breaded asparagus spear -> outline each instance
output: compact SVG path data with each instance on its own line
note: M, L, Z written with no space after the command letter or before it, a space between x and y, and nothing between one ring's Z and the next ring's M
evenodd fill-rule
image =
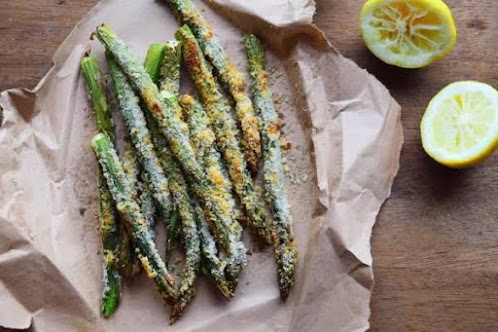
M169 187L178 213L177 220L173 224L175 229L167 229L167 258L170 255L174 245L177 245L172 241L178 239L179 230L183 232L186 255L186 261L184 269L183 278L171 314L170 322L172 323L180 317L189 302L195 295L195 285L196 277L200 262L200 244L199 236L196 225L196 214L189 195L187 185L182 173L166 143L158 130L157 126L153 118L149 125L154 143L157 148L157 153L163 168L169 175Z
M251 88L254 100L255 108L261 120L262 128L262 141L264 164L264 181L269 203L273 210L276 234L274 248L278 266L278 277L281 296L284 301L287 297L295 281L295 270L298 258L297 249L292 230L292 220L290 212L290 206L286 195L282 154L280 142L280 123L278 115L274 107L271 91L269 87L265 56L262 44L256 36L248 34L245 38L245 45L251 79Z
M129 177L132 186L132 190L136 193L136 198L141 208L142 214L147 221L153 238L155 235L154 231L156 215L156 209L153 197L150 191L151 185L148 181L145 171L142 168L138 159L137 152L135 148L131 142L128 139L125 143L125 149L123 157L123 165L126 173Z
M247 94L243 77L234 64L228 57L212 27L200 14L190 0L166 0L181 22L188 25L192 30L199 43L206 58L211 62L220 78L222 83L226 85L235 102L236 113L242 130L242 144L249 168L253 174L257 173L258 167L258 163L261 153L260 136L258 122L250 99Z
M161 64L162 60L164 56L166 46L163 44L154 43L149 46L147 54L145 59L144 64L145 71L151 75L152 81L157 85L159 81L159 76Z
M176 40L171 40L166 42L165 46L164 57L162 58L161 65L159 72L159 88L164 97L167 98L169 96L178 97L180 88L180 79L181 57L181 44ZM149 72L146 67L146 71Z
M174 199L178 207L179 216L181 221L181 233L183 237L186 255L186 260L182 279L175 303L174 303L171 314L170 323L174 322L181 316L187 305L195 295L195 283L200 262L200 245L196 222L196 213L188 191L187 184L174 158L170 152L162 156L162 160L166 162L165 169L170 176L170 189Z
M195 155L189 143L188 137L181 131L181 125L174 115L175 110L164 101L157 87L144 69L144 68L124 43L118 39L116 35L108 25L103 24L96 29L96 35L110 53L111 52L116 61L129 78L131 83L140 93L147 107L151 112L158 125L159 129L166 139L175 156L181 164L182 168L191 178L202 186L206 187L205 175L202 169L195 159Z
M227 290L227 284L231 289L235 289L240 271L245 263L245 248L239 240L242 235L242 229L238 223L233 221L237 215L233 198L231 196L231 186L229 182L228 187L228 191L224 191L220 185L227 183L218 183L219 173L215 173L216 170L214 166L210 166L207 173L208 185L209 185L208 194L214 202L219 208L221 215L211 215L211 221L212 229L219 235L225 233L233 233L220 242L228 248L229 256L226 266L231 282L227 282L224 275L210 274L216 277L216 281L219 289L227 298L231 298L234 294ZM182 126L182 130L185 134L189 134L189 128L183 119L182 110L178 102L178 97L180 82L181 44L177 41L170 41L166 43L165 54L161 69L160 81L161 93L166 103L174 109L173 115ZM209 229L205 235L204 240L208 241L214 239L208 239ZM206 243L208 251L212 248L210 243ZM210 252L207 256L209 260L212 256ZM213 263L219 266L219 260ZM197 216L205 221L204 216ZM161 142L157 142L156 145L161 145ZM200 164L206 169L205 164ZM244 262L239 258L244 257ZM209 268L213 270L213 265Z
M212 197L216 197L219 201L223 202L222 207L225 215L231 215L236 220L240 217L240 213L236 205L235 199L232 193L232 184L223 166L221 156L214 146L215 142L215 136L210 127L206 116L204 110L199 102L189 95L184 95L180 97L180 102L186 117L189 128L191 145L196 153L198 161L207 172ZM232 291L235 289L240 271L232 261L229 255L226 270L226 275L229 281L229 287ZM241 229L236 225L230 226L237 236L241 236Z
M99 201L99 216L100 230L103 247L103 289L101 297L101 312L103 316L107 318L111 316L119 305L120 293L121 277L119 273L119 267L120 245L122 238L118 223L117 212L111 195L101 172L98 179ZM81 67L91 99L96 121L96 126L97 130L103 131L113 136L113 125L111 115L111 110L108 104L104 89L101 73L95 58L90 55L85 55L81 61Z
M129 230L127 228L125 224L124 226L122 221L118 224L119 230L122 235L121 240L119 246L120 250L119 251L120 254L119 259L119 271L123 277L131 279L135 277L141 270L141 263L137 253L136 248Z
M182 132L186 135L188 135L188 127L182 119L182 111L178 102L178 98L180 86L180 76L181 54L181 44L176 40L166 41L164 55L159 72L159 76L160 78L158 84L160 91L160 93L165 103L169 107L173 110L172 114L176 119L181 128Z
M103 244L103 288L101 296L101 312L104 318L109 318L115 311L119 304L121 293L121 277L119 273L119 254L120 234L117 222L115 206L109 191L105 184L105 180L101 175L98 180L99 198L99 204L100 208L99 215L100 231Z
M160 72L160 80L159 84L162 95L166 102L174 108L174 115L181 124L183 133L189 133L189 129L183 121L182 111L178 103L178 97L180 85L181 44L178 41L175 40L166 42L166 48ZM194 197L193 202L197 216L196 220L199 231L199 237L201 242L202 260L205 269L216 284L223 295L229 299L233 297L233 293L228 289L228 283L224 274L224 270L226 266L226 262L219 259L217 250L215 240L210 232L208 224L204 216L204 212ZM166 144L164 143L156 143L156 145L161 144Z
M253 186L252 180L246 168L246 163L237 138L237 126L230 113L230 108L227 101L221 93L194 36L188 26L184 25L176 33L177 38L182 41L184 59L199 94L216 136L218 150L223 154L232 181L236 192L247 214L249 226L267 243L272 243L271 226L267 213L262 203L257 196Z
M202 258L201 263L205 272L216 284L221 293L228 299L233 298L233 293L229 289L228 284L224 272L227 263L218 257L218 251L215 240L210 231L209 226L204 216L204 212L196 199L192 198L196 213L196 218L202 254ZM174 114L181 124L183 133L189 133L189 129L183 120L182 110L178 102L178 98L180 87L181 46L177 40L167 41L160 73L160 81L159 83L161 94L165 101L175 109ZM155 144L165 144L165 142Z
M229 256L242 267L247 263L246 249L240 238L237 238L228 226L233 223L230 216L223 215L221 205L224 203L210 197L209 187L206 174L195 158L195 153L190 145L188 137L182 130L182 123L175 115L176 110L162 98L157 87L126 45L119 39L108 25L103 24L97 28L96 35L106 48L111 53L127 75L133 85L140 93L148 109L153 115L161 132L167 140L170 148L186 174L190 183L194 184L197 189L196 193L208 214L208 219L213 222L218 232L217 239Z
M206 171L209 177L213 182L212 186L218 190L226 202L229 213L238 218L240 213L237 208L235 200L232 193L233 185L225 168L224 167L221 154L215 148L216 137L209 124L209 121L202 106L193 96L185 94L181 96L179 100L189 127L191 145L196 153L198 161Z
M124 120L132 141L137 151L137 155L144 170L153 196L158 208L163 216L169 216L172 208L169 189L168 182L155 151L145 118L141 108L139 100L134 91L128 82L126 76L121 70L111 55L107 52L107 60L113 81L114 88Z
M178 208L186 255L186 259L183 276L171 314L170 323L176 321L183 313L187 305L195 295L195 284L200 262L200 246L196 223L196 215L192 201L188 191L188 187L180 168L159 132L154 119L150 119L149 125L152 129L151 134L156 146L160 152L159 157L165 171L169 176L169 188L175 204ZM151 77L155 75L154 66L149 65L149 62L156 63L160 63L162 59L162 55L158 53L154 56L147 57L144 66ZM170 89L166 86L164 91L173 96L178 92ZM175 85L179 85L179 70L177 78L178 82L170 82ZM174 78L166 76L169 81L174 81ZM170 48L168 48L168 58L170 54ZM170 66L177 66L174 62ZM148 54L153 54L152 49ZM155 72L159 72L158 67ZM177 60L173 57L172 61Z
M122 232L126 233L126 238L121 244L120 270L123 276L130 279L134 278L141 270L141 262L135 249L135 245L129 230L128 230L126 226L121 223ZM123 157L123 164L124 170L129 179L132 190L134 194L134 199L138 199L138 189L137 191L138 181L139 165L136 157L136 153L132 145L129 141L126 141L124 145L125 147Z
M146 72L151 78L155 84L159 83L160 74L163 63L163 59L167 53L166 45L158 44L153 44L149 46L144 64L144 68ZM180 218L178 214L178 205L173 201L173 206L168 216L163 216L167 219L166 226L166 232L167 234L165 252L165 260L167 264L177 244L181 226ZM162 150L167 148L167 144L165 140L161 138L159 142L157 140L160 135L155 120L150 112L146 111L144 113L147 125L153 140L157 155L161 162L161 166L165 169L164 162L161 158ZM146 109L145 105L143 108Z
M174 279L169 273L163 261L158 253L154 242L152 238L146 221L141 213L139 204L133 199L133 193L128 179L119 160L113 144L107 135L99 133L91 139L91 146L94 151L101 166L109 188L118 210L122 218L131 229L135 242L139 250L142 265L148 276L156 282L160 293L164 300L170 303L174 301L175 297Z
M210 231L210 228L204 214L204 212L198 202L195 202L196 216L197 225L202 252L201 265L201 271L208 277L213 280L224 297L229 300L233 298L234 294L231 290L234 285L228 281L225 275L225 270L227 263L225 259L220 259L218 249L214 238Z

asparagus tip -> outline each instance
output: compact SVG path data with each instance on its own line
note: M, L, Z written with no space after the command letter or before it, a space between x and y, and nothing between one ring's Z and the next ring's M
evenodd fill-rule
M185 308L181 303L177 302L173 305L171 312L169 323L171 325L175 323L182 315Z

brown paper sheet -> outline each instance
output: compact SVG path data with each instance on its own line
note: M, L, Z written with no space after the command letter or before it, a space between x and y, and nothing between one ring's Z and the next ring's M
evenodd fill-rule
M386 90L376 79L336 52L312 24L315 5L312 0L219 0L198 4L223 40L229 54L242 71L246 69L241 36L244 31L258 32L267 42L269 64L277 108L283 118L285 135L294 145L288 156L288 188L300 257L296 285L286 304L280 302L271 250L259 251L256 247L241 278L236 298L227 304L205 280L199 280L197 296L181 320L168 327L168 309L161 301L152 282L143 276L124 285L122 303L114 316L107 321L99 317L99 300L101 289L100 241L96 216L98 208L96 190L97 165L88 143L94 129L93 118L82 78L79 73L79 60L89 45L103 64L103 47L88 38L98 24L108 22L142 59L149 44L172 39L178 24L161 0L104 0L95 7L75 28L53 57L54 66L33 91L14 89L2 92L0 98L3 115L0 131L0 326L21 329L31 326L34 331L227 331L235 329L239 331L364 331L368 329L369 307L373 277L370 243L371 231L380 208L390 193L392 183L399 166L399 156L403 138L399 107Z

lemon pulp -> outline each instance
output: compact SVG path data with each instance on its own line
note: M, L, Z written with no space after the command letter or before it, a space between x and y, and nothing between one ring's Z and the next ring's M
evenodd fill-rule
M451 84L439 92L430 102L421 122L421 131L423 148L433 159L447 166L459 168L471 166L483 160L491 154L498 147L498 91L486 84L472 81L464 81Z
M364 4L360 17L362 35L366 45L377 57L386 63L406 68L416 68L423 67L440 59L450 52L456 42L456 30L453 18L450 10L442 0L369 0Z

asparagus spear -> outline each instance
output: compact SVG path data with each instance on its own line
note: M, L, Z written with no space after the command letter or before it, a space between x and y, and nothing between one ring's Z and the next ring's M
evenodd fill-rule
M139 190L140 194L139 199L142 211L143 217L147 220L150 232L153 237L155 237L155 232L154 230L156 222L156 205L152 194L150 190L152 186L148 180L146 172L142 169L139 174L141 181L139 184Z
M174 278L169 273L163 261L158 253L154 242L149 231L147 223L141 212L138 204L133 198L133 193L131 189L129 180L126 175L112 143L110 139L106 134L99 133L91 139L91 145L103 170L104 175L113 198L116 203L117 209L123 219L131 229L135 241L139 250L142 265L148 276L156 282L160 293L164 300L168 302L173 302L175 298Z
M144 69L154 82L155 84L159 83L160 72L162 67L162 60L166 54L166 45L158 44L150 44L144 63ZM173 200L173 205L169 215L165 217L167 221L166 226L166 231L167 235L165 253L165 261L168 262L176 245L180 231L180 219L178 215L178 207ZM161 166L164 168L164 164L161 159L162 151L167 145L164 140L157 141L157 136L161 135L157 133L158 129L153 116L147 111L144 113L147 125L153 140L157 155L161 162Z
M181 123L173 116L175 111L169 104L164 101L157 87L137 59L133 55L130 50L123 42L118 39L116 35L108 25L104 24L96 28L96 35L108 51L112 53L113 57L127 75L131 83L140 93L147 107L151 112L158 125L162 134L166 137L168 144L184 170L194 181L205 187L206 186L205 175L200 165L196 162L194 153L187 137L181 130Z
M180 103L186 116L189 127L191 144L196 152L198 162L203 166L207 173L212 197L215 197L223 203L224 214L232 216L235 220L240 217L240 213L236 205L235 199L232 193L232 184L222 164L221 156L214 146L215 140L215 136L209 126L208 120L202 107L199 102L189 95L184 95L180 97ZM231 257L227 257L228 261L226 268L227 276L229 281L229 288L233 291L237 283L238 275L240 271L235 264L231 261ZM239 237L242 230L235 225L232 229Z
M208 229L202 228L203 234L200 239L204 242L203 248L207 251L204 259L209 266L210 273L223 295L229 299L233 297L233 293L228 289L228 284L234 289L238 279L238 275L243 264L238 257L240 252L246 249L236 240L227 240L231 241L229 245L231 252L235 252L234 257L227 264L217 258L217 252L212 252L214 240L211 235ZM181 108L178 102L181 54L181 44L177 41L170 41L166 43L166 48L162 64L160 78L161 95L165 100L174 110L173 115L182 126L182 131L188 135L189 129L186 123L184 123ZM222 212L226 218L214 221L210 224L217 225L228 225L229 230L235 233L233 239L240 239L242 229L232 222L230 216L236 216L232 213L235 209L233 206L230 210L225 208ZM229 202L234 200L229 195L221 196L225 193L218 190L219 184L212 180L213 178L212 172L208 172L208 178L211 190L211 195L215 197L214 193L219 193L217 202L223 202L227 196ZM154 136L157 141L155 146L166 146L164 140L158 133ZM197 219L200 227L208 226L203 215L198 215ZM230 273L230 279L233 281L229 284L224 275L223 269L225 265ZM166 147L165 155L166 159L171 158L171 152ZM169 170L174 174L175 168ZM158 126L153 126L156 132ZM226 203L220 205L223 209ZM181 172L178 166L177 172ZM222 271L218 270L222 265ZM229 193L232 190L230 185ZM194 201L194 205L199 203ZM223 231L218 229L218 233Z
M112 120L112 112L107 100L102 75L96 59L91 55L88 52L82 59L80 64L82 71L92 103L96 122L96 130L104 132L113 140L114 138L114 126Z
M174 322L181 316L187 305L195 295L195 285L196 277L200 262L200 249L199 236L196 225L196 213L192 204L185 180L181 171L159 131L153 118L149 125L154 143L157 148L157 152L162 166L169 175L169 188L172 194L175 206L177 206L178 216L174 216L179 220L169 223L173 225L174 229L167 229L167 257L169 257L173 248L174 240L178 238L178 234L180 229L184 235L184 240L186 251L186 261L184 269L183 278L174 304L171 312L170 323Z
M197 225L202 252L201 269L206 276L213 280L224 297L230 300L234 295L231 289L233 288L233 282L228 282L228 281L225 275L225 270L227 263L225 259L220 259L216 242L210 231L210 228L204 214L204 212L198 202L195 202L196 216Z
M122 222L119 226L120 226L122 234L127 234L123 238L121 245L120 270L123 276L130 279L134 278L140 271L141 266L141 262L135 249L135 245L129 230ZM125 144L125 149L123 157L123 165L125 172L129 179L134 193L136 192L137 183L138 181L137 177L139 172L138 168L138 164L133 146L127 142ZM137 199L136 194L133 199Z
M160 92L165 104L172 109L173 113L172 114L178 121L180 128L185 135L188 135L188 127L182 119L182 110L178 102L178 95L180 91L180 68L182 52L181 44L176 40L170 40L166 42L164 53L159 71L159 80L158 84Z
M111 316L118 307L120 298L121 277L119 273L119 263L121 235L120 233L115 206L101 172L98 179L99 201L100 208L99 215L100 230L103 246L103 289L101 297L101 312L103 316L107 318ZM90 55L85 55L81 61L81 67L92 102L95 116L97 129L105 132L112 137L113 133L113 126L111 118L111 110L108 104L104 90L101 73L95 58Z
M119 259L120 271L123 276L130 279L134 278L141 270L141 262L135 249L135 245L129 230L122 222L119 225L120 232L124 235L120 244L120 255ZM130 149L134 148L129 144L125 144L124 159L123 163L124 169L129 179L134 184L131 186L136 187L138 169L138 165L136 159L135 152Z
M127 228L123 223L119 223L118 228L121 235L123 235L119 244L119 252L120 254L118 258L119 264L119 270L122 276L126 278L132 279L140 272L141 268L141 263L138 255L136 251L135 245L133 242L132 236Z
M184 25L177 32L176 37L182 41L185 64L190 72L216 136L218 150L222 153L229 169L229 173L236 192L247 214L249 226L267 243L272 243L271 227L266 210L258 198L253 186L252 180L247 170L245 161L237 139L237 127L230 113L230 108L227 101L221 93L210 70L195 38L188 26Z
M177 205L179 214L181 221L181 232L183 236L186 254L186 261L182 280L175 303L172 309L170 321L171 323L177 320L181 316L187 305L195 295L195 283L200 261L200 246L196 223L196 214L187 188L187 184L174 158L171 153L162 154L162 158L166 162L165 169L170 175L170 190Z
M181 222L181 228L184 240L186 255L186 261L184 269L183 278L178 291L176 300L173 306L171 313L170 323L176 321L183 313L187 305L195 295L195 283L200 262L200 246L196 223L196 216L193 204L191 200L186 182L180 168L159 132L154 119L150 119L149 126L152 128L151 133L155 144L158 149L160 160L165 170L169 175L169 189L172 194L174 202L178 208L178 212ZM168 86L179 86L179 61L174 61L180 57L172 57L170 66L174 67L178 67L178 75L170 76L174 71L169 71L162 77L161 82L167 80L169 84L161 83L164 87L163 91L174 97L178 90L170 90ZM150 51L151 56L146 58L144 65L147 73L152 77L159 72L159 67L155 68L148 63L161 63L162 55L157 51L153 57L154 52ZM168 60L171 56L171 46L169 43L166 52Z
M100 175L98 184L100 204L99 218L100 226L100 231L103 243L103 288L101 298L101 313L105 318L109 318L115 311L119 304L121 292L121 277L119 273L119 267L118 262L119 252L120 234L117 223L115 206L104 179Z
M242 132L242 143L249 168L253 174L257 173L258 167L258 161L261 153L260 138L258 123L251 101L247 94L243 77L234 64L229 58L222 46L220 41L213 28L201 15L190 0L167 0L168 4L179 18L182 23L189 25L198 41L204 54L215 68L221 80L227 87L236 104L236 111Z
M231 181L227 179L226 172L222 167L221 158L219 154L214 147L214 135L208 126L207 120L201 105L191 95L182 95L179 100L184 112L189 128L191 145L196 153L197 160L207 172L213 191L211 195L218 196L220 200L224 202L225 214L232 215L235 220L240 215L231 192L232 188ZM231 299L236 285L239 271L233 267L234 264L225 258L220 260L215 241L210 232L208 224L203 214L202 210L198 210L198 226L200 234L203 252L204 262L207 276L214 280L217 284L220 291L227 299ZM227 275L223 272L227 268Z
M131 142L128 139L125 143L125 149L123 159L123 164L125 171L129 178L131 183L132 189L136 194L136 199L141 207L142 214L147 221L153 238L155 236L154 229L156 216L155 205L152 195L150 191L151 185L148 180L146 173L141 167L137 155L137 151Z
M218 190L225 200L230 213L234 216L241 215L236 206L235 199L232 194L233 185L224 166L221 154L216 150L215 145L216 137L209 124L209 121L201 104L195 98L190 95L182 95L179 101L185 115L189 128L191 145L196 153L198 161L206 171L209 178L213 182L212 186Z
M271 91L269 87L265 56L262 44L256 36L248 34L245 38L245 45L252 84L251 89L253 94L255 107L262 123L262 141L264 164L264 181L269 203L273 210L276 234L275 238L274 249L278 266L278 277L281 296L284 301L287 297L295 281L295 270L297 262L297 249L292 230L292 221L289 204L286 193L284 179L284 172L280 140L281 136L279 118L274 106Z
M180 78L181 56L181 44L176 40L171 40L166 42L164 56L162 59L161 65L159 73L159 87L164 98L168 98L170 96L176 97L179 95L180 85ZM146 65L146 71L149 72Z
M168 185L168 181L161 166L152 143L152 139L149 132L144 115L140 106L138 98L129 84L126 77L109 53L107 53L107 60L113 80L115 92L120 106L120 110L123 115L125 122L127 128L141 164L145 172L153 196L158 208L163 216L169 216L171 212L172 207Z
M174 110L173 114L181 125L183 133L188 134L189 131L182 119L182 111L177 101L180 88L181 45L177 40L167 41L160 72L160 79L159 83L161 94L164 99ZM191 200L196 212L196 219L202 254L202 259L201 263L210 277L217 285L222 294L229 299L233 297L233 293L228 288L228 283L223 272L227 263L219 259L215 241L210 232L204 213L197 200L194 198ZM149 111L146 115L156 147L161 146L165 154L169 155L171 152L167 147L167 143L164 138L160 134L158 126ZM149 74L148 66L144 66ZM161 157L162 152L158 153ZM171 235L167 238L173 238Z
M144 67L146 71L151 77L152 80L156 85L159 81L159 69L161 65L161 62L164 56L166 46L162 44L155 43L150 45L144 63Z
M209 216L208 220L213 221L218 231L217 238L233 261L238 263L242 268L246 263L246 248L239 238L234 235L229 227L230 222L234 224L230 216L223 215L221 205L224 203L212 198L209 194L207 177L202 168L195 158L195 153L190 145L188 137L182 130L182 125L180 121L175 115L176 109L162 98L157 87L145 71L143 67L132 54L127 46L119 39L108 25L103 24L95 30L97 36L109 52L111 52L136 89L140 92L143 99L149 110L153 115L161 132L165 137L175 157L188 176L188 180L197 188L196 192Z

